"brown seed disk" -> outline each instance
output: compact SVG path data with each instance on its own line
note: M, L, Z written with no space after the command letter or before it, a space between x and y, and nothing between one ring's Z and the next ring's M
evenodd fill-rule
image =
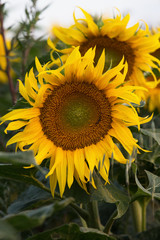
M111 107L109 102L103 91L99 90L94 84L90 84L85 82L81 83L72 81L59 86L54 87L54 88L45 100L43 106L40 110L40 120L43 131L47 138L53 142L55 146L60 147L64 150L68 150L75 151L73 150L84 148L85 146L89 146L98 142L103 139L108 132L111 127L112 118L111 117Z
M110 62L112 58L113 63L112 67L114 67L119 63L123 56L124 56L128 63L128 72L126 78L126 80L128 80L132 73L135 60L135 56L134 51L130 46L130 45L125 42L118 41L116 38L110 38L107 36L98 36L100 37L88 38L80 47L80 51L83 56L86 53L88 49L96 47L95 62L97 62L101 53L104 48L106 49L106 59ZM105 70L107 69L106 67Z

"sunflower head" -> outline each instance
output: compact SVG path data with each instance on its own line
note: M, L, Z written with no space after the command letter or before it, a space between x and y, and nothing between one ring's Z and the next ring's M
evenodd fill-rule
M57 49L55 44L48 38L48 43L51 48L59 52L63 53L62 60L66 61L68 54L72 52L75 46L80 46L80 52L83 56L91 47L93 49L96 45L95 63L97 63L99 58L104 48L106 52L105 66L104 71L106 71L110 66L115 67L120 61L123 56L128 65L128 71L125 80L130 85L137 85L147 87L148 85L148 81L146 81L143 73L147 72L151 73L156 82L156 78L151 68L155 68L159 69L160 61L155 57L150 54L155 51L160 47L159 38L159 33L155 33L154 35L150 34L149 27L145 23L146 29L141 29L138 23L128 28L128 24L130 17L128 13L123 19L119 11L115 18L102 18L103 22L100 27L97 25L91 15L82 9L81 10L86 18L81 19L77 19L73 14L75 24L68 28L58 27L53 27L53 33L56 38L60 40L66 44L66 48L61 50ZM140 90L136 92L145 99L144 92ZM59 60L57 59L56 63L58 64Z
M95 49L89 49L82 57L79 48L75 48L64 65L56 70L46 70L49 64L41 65L36 57L36 65L39 73L36 78L32 68L26 76L24 85L19 80L19 90L21 94L31 106L30 108L20 109L13 110L1 118L2 123L9 120L10 122L5 131L22 129L8 141L7 146L16 142L16 147L23 151L29 150L33 150L37 164L40 164L46 158L50 158L50 170L47 176L50 176L50 183L53 196L58 181L61 197L67 184L70 188L75 178L82 188L87 191L86 184L88 181L95 187L92 175L95 168L108 183L109 165L109 158L113 155L115 160L125 164L128 160L123 155L115 143L114 139L120 143L128 154L132 154L133 149L140 148L128 127L134 125L139 125L148 121L152 118L140 118L131 103L140 104L140 99L133 91L139 87L125 86L124 82L127 71L127 64L123 59L116 67L104 72L105 58L105 51L103 51L96 65L94 63L95 53Z

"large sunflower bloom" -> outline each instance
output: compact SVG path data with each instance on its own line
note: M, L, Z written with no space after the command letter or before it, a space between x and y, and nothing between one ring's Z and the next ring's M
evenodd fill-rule
M105 47L106 51L106 70L112 62L112 67L117 65L122 57L123 55L128 64L128 72L126 78L130 85L149 86L150 88L153 83L146 82L144 77L143 72L150 72L153 76L156 81L156 78L152 72L152 68L158 68L156 65L160 63L158 59L150 54L160 47L159 38L160 34L151 35L148 28L146 23L146 29L143 30L139 28L139 22L131 27L127 27L130 17L129 13L122 19L120 13L113 19L111 18L103 19L103 23L100 27L96 24L91 16L85 11L81 9L86 18L77 20L74 13L74 18L75 24L67 28L57 26L53 27L53 33L58 39L67 44L67 48L62 50L57 49L55 44L48 38L48 43L51 48L56 51L60 52L64 54L61 58L64 62L67 58L67 54L71 53L76 46L80 46L80 51L82 55L90 48L96 47L96 61ZM138 92L142 98L146 99L142 91ZM58 58L56 63L60 62Z
M75 178L82 188L86 189L86 183L90 181L95 186L92 177L93 170L97 169L106 182L108 182L109 164L109 158L113 155L115 160L125 164L128 161L122 154L120 150L114 142L113 139L119 142L127 152L131 155L133 150L140 148L128 127L137 124L139 129L141 123L148 122L151 118L140 118L131 103L139 104L140 100L133 92L136 87L128 86L123 85L127 69L127 63L122 59L120 64L104 73L103 72L105 61L105 52L103 51L96 66L93 63L95 55L95 50L90 49L82 58L78 48L75 48L63 66L56 70L45 70L47 63L43 68L36 57L36 64L39 74L37 79L34 75L32 68L25 78L25 86L19 79L19 90L21 94L28 102L31 106L31 108L13 110L1 118L2 123L6 121L11 121L4 132L24 128L9 140L7 145L17 143L15 147L24 150L33 150L37 164L40 164L46 158L50 158L50 170L47 176L50 176L50 185L53 196L58 181L61 196L62 196L66 185L70 188ZM64 68L64 75L60 72Z

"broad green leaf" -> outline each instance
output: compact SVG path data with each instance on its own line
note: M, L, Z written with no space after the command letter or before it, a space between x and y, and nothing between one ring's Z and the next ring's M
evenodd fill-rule
M116 239L98 230L90 228L86 228L80 227L76 224L72 223L71 224L65 225L49 230L42 233L40 233L28 238L27 240L48 240L59 239L76 240L114 240ZM58 234L58 239L57 237Z
M70 198L63 200L58 202L58 201L52 204L38 208L38 209L24 211L17 214L12 214L8 215L2 219L4 223L8 223L14 228L19 231L29 230L30 229L34 228L43 224L48 217L52 216L55 212L59 211L69 205L74 200L71 198Z
M100 178L96 175L94 177L97 188L97 189L93 191L91 198L93 200L104 201L108 203L115 203L117 207L117 212L118 212L116 217L114 218L119 218L124 215L127 210L129 206L129 197L121 190L112 183L111 182L105 185L101 182Z
M49 189L40 181L34 176L38 169L43 177L47 174L47 170L43 168L36 164L33 153L32 151L27 151L25 152L12 153L0 152L0 177L2 177L6 179L14 180L24 182L28 184L31 184L43 189L44 190L49 192ZM24 166L29 166L31 165L36 167L34 168L24 168Z
M36 208L40 206L45 205L48 203L52 203L53 202L53 198L51 194L52 193L47 192L42 189L35 186L29 186L25 191L21 193L17 200L14 201L8 208L7 212L10 214L17 213L21 211L23 211L27 208L32 208L36 207Z
M0 152L0 177L2 177L8 179L12 179L24 182L38 186L42 188L44 188L43 184L34 177L34 173L36 172L36 169L40 170L44 176L48 172L46 171L41 167L36 164L33 154L31 151L27 151L25 152L12 153ZM37 168L22 168L25 166L31 166L29 165L33 165Z
M135 175L135 180L138 187L145 193L152 197L152 199L155 198L160 199L160 177L159 177L156 175L146 170L145 171L147 175L149 183L147 187L148 188L144 188L142 184L140 182L137 176L137 169L135 164L132 166L134 166L133 168Z
M11 152L0 152L0 163L9 164L11 164L21 166L28 166L32 164L36 166L37 166L36 162L35 161L34 156L32 151L26 151L24 152L19 152L15 153Z
M140 132L141 130L141 134L142 132L145 136L146 135L152 138L160 145L160 129L155 129L154 131L151 129L145 129L141 128Z
M20 238L17 232L11 225L6 222L5 222L2 220L0 220L0 240L20 240Z
M148 193L145 192L141 189L139 187L136 193L132 195L131 202L135 201L136 200L141 198L148 197Z
M35 173L35 169L25 169L22 167L12 165L8 165L7 164L3 165L0 165L0 177L2 177L6 179L18 181L28 183L26 184L31 184L44 189L45 191L45 186L39 181L34 177Z

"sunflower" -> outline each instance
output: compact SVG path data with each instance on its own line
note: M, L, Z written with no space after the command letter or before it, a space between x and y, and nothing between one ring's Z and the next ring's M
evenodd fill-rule
M6 69L7 63L5 50L2 36L0 33L0 82L5 83L9 80L8 79L6 72ZM10 43L11 42L7 41L7 48L10 49Z
M105 51L103 51L98 61L96 66L94 66L95 49L88 50L82 58L78 48L75 48L63 66L55 70L47 70L48 63L42 66L36 57L36 66L39 73L36 79L32 68L26 76L24 86L19 79L19 90L21 94L31 106L30 108L20 109L13 110L1 118L2 123L6 121L11 121L4 132L23 128L7 142L7 146L16 142L16 147L23 151L29 150L33 150L37 164L41 164L44 159L50 158L50 170L46 177L50 176L50 185L53 196L58 181L60 193L62 197L66 184L70 188L75 178L79 185L87 191L86 184L88 181L95 187L94 181L92 177L93 170L97 169L107 184L109 171L109 158L113 155L115 160L125 164L128 160L123 155L112 139L116 139L131 156L133 149L139 149L140 147L127 126L138 125L138 129L142 123L148 122L151 118L143 118L139 117L135 109L130 103L140 104L140 100L133 91L137 88L142 87L124 86L124 81L127 70L127 63L124 63L124 59L114 68L104 72L105 58Z
M147 102L146 106L150 112L153 112L156 108L160 113L160 79L158 79L156 83L156 86L153 88L148 88L147 95L146 94L147 98L146 97L147 101ZM145 79L148 81L154 81L152 76L149 76Z
M72 52L75 46L80 46L80 51L83 56L89 48L94 48L96 45L96 52L95 61L96 63L101 53L104 48L106 49L106 56L105 69L107 69L112 63L112 67L116 66L122 58L123 55L128 64L128 72L126 78L130 85L136 85L143 86L147 87L150 83L146 82L143 72L147 72L151 73L156 81L156 77L152 71L152 68L158 68L157 64L160 63L158 59L150 54L160 47L159 39L160 33L154 34L152 36L146 23L146 29L143 30L139 28L139 23L137 23L131 27L127 27L130 17L129 13L122 19L120 12L114 19L110 18L103 19L99 27L95 22L93 18L85 11L81 9L85 17L84 19L76 19L75 14L73 14L75 24L67 28L56 26L52 28L52 32L56 37L67 45L65 49L57 49L55 44L48 38L48 44L53 50L65 54L61 57L64 62L67 58L67 55ZM141 97L145 98L143 91L138 91ZM58 58L56 63L60 62Z
M147 102L146 106L150 112L153 112L156 108L160 113L160 78L159 71L158 73L155 69L155 73L158 80L155 82L154 83L154 79L152 75L148 75L147 74L146 81L150 83L150 86L147 86L148 90L146 93L146 96ZM160 47L155 51L151 53L152 55L153 56L159 59L160 59ZM160 27L154 28L156 29L152 28L150 31L151 36L152 35L156 35L154 34L160 33ZM159 38L159 43L160 41L160 36Z
M150 31L151 35L154 35L158 33L159 35L160 33L160 27L155 27L157 28L152 28ZM157 51L152 52L152 55L157 58L160 59L160 45L158 49L155 50ZM159 43L160 41L160 35L159 37Z

